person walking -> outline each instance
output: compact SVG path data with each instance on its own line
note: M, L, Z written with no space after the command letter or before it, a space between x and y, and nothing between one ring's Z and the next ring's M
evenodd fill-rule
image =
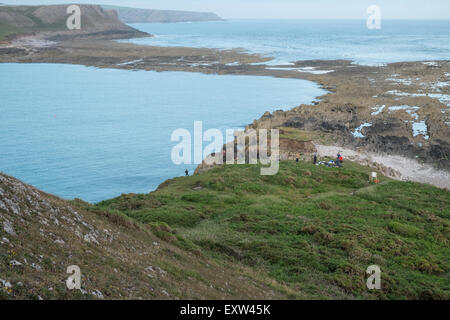
M340 161L341 157L340 153L338 152L336 161L335 162L335 163L337 167L341 167Z
M297 153L296 156L296 161L298 164L300 157L300 153Z
M187 168L185 171L185 176L189 176L189 172Z
M315 164L317 163L317 152L314 153L313 164Z

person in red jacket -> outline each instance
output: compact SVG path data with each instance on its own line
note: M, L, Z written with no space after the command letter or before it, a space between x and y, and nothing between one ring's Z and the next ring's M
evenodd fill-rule
M343 159L340 153L338 153L337 156L336 160L336 164L339 168L341 165L341 163Z

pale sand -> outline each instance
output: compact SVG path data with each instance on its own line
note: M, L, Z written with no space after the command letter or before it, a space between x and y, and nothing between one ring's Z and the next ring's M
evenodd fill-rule
M369 164L376 163L385 167L390 168L398 172L401 176L390 175L392 178L430 184L440 188L444 188L450 190L450 173L442 170L438 170L427 164L421 164L415 160L399 156L370 153L368 152L360 152L353 150L336 146L315 145L319 157L336 157L337 153L340 152L344 159L344 164L346 159L364 164Z

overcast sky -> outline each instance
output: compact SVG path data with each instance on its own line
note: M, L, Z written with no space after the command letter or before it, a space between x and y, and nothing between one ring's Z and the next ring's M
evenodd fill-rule
M376 4L381 7L382 18L387 19L450 19L450 0L91 0L85 0L80 3L108 4L153 9L167 9L215 12L224 18L231 19L235 18L306 19L367 19L366 9L370 5ZM31 5L73 3L73 1L59 0L0 0L0 3L15 4L27 4Z

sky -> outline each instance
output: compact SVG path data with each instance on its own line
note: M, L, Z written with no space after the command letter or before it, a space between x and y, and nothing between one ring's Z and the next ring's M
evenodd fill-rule
M366 9L371 5L379 5L383 19L450 19L450 0L330 0L83 0L79 3L107 4L152 9L164 9L213 12L227 19L347 19L367 19ZM73 1L59 0L0 0L1 3L18 5L25 4L29 5L78 3Z

